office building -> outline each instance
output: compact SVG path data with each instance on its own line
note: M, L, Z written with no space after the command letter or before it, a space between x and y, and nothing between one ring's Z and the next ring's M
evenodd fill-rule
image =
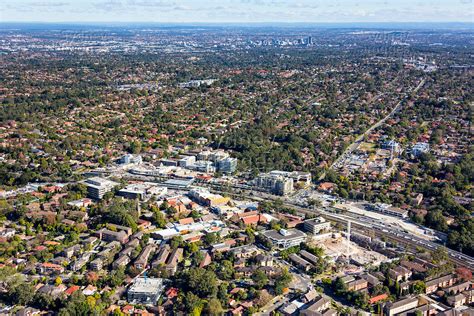
M120 158L119 163L124 165L135 164L141 164L142 162L142 156L139 155L127 154Z
M274 230L265 231L262 234L271 241L273 245L281 249L285 249L293 246L297 246L306 240L307 235L301 231L296 229L282 229L278 231Z
M224 173L233 173L236 171L237 165L237 158L234 158L228 157L217 161L216 166L217 164L217 171Z
M293 192L295 185L302 186L309 186L311 183L311 173L307 172L303 172L297 171L290 172L277 170L274 170L268 173L260 174L254 181L254 185L268 190L275 194L281 195L285 195Z
M304 223L304 229L309 233L313 235L316 235L323 231L327 231L331 228L331 224L322 217L317 217L317 218L306 220Z
M178 161L178 166L183 168L187 168L194 164L196 161L196 157L194 156L182 156Z
M94 178L86 179L84 183L87 187L88 196L91 198L98 200L102 199L105 194L106 193L112 191L113 188L119 184L113 181L106 179L98 177L92 177Z
M293 179L294 184L298 184L299 183L303 185L310 185L311 183L311 173L309 172L294 171L292 172L276 170L272 170L274 171L270 171L269 175L282 176L286 178L290 178Z
M147 190L149 186L142 184L131 184L117 192L117 195L125 198L134 200L136 199L140 200L144 200L146 198L147 194Z
M199 160L195 162L195 163L188 166L188 169L196 170L196 171L208 173L214 173L216 170L216 166L215 168L213 161Z

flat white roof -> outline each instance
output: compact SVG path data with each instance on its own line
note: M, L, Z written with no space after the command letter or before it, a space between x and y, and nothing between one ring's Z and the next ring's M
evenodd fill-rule
M154 294L160 292L162 288L163 283L163 279L159 278L152 278L147 277L143 278L137 278L133 284L130 288L129 291L141 293L147 293Z

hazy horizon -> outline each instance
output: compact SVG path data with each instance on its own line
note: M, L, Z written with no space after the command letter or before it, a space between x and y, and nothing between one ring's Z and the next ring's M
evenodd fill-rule
M21 0L5 0L0 15L2 22L23 23L176 23L338 23L469 23L474 23L473 0L419 0L415 1L407 0L392 1L378 0L368 0L364 1L346 0L327 1L317 0L204 0L200 1L188 0L85 0L81 1L65 0L47 0L43 1Z
M121 21L101 22L94 21L86 22L77 21L53 22L49 22L27 21L23 22L13 21L0 22L4 30L26 29L70 29L93 28L95 27L112 29L117 28L211 28L237 28L242 29L249 28L315 29L354 29L405 30L457 30L461 31L468 30L474 30L474 22L322 22L318 23L276 22L254 22L250 23L236 22L216 22L212 23L200 22L125 22Z

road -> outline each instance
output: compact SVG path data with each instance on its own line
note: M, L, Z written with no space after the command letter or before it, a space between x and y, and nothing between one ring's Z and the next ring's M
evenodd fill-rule
M318 211L300 207L292 204L286 204L285 206L291 207L302 213L318 214L332 221L346 225L349 220L351 221L351 229L363 233L373 233L380 238L384 238L388 240L395 241L399 244L404 245L408 245L421 248L430 251L436 251L441 245L437 243L423 239L413 234L407 233L401 228L386 224L378 220L362 216L354 217L347 214L342 215L332 214L326 211L318 210ZM447 249L448 254L451 261L458 265L474 269L474 258L451 249Z
M347 213L342 215L331 213L328 209L320 208L316 210L300 204L306 199L301 197L299 203L288 199L265 192L259 191L254 187L242 184L236 184L223 186L217 183L210 183L197 181L200 186L207 187L213 192L234 196L238 199L245 199L257 201L280 200L284 201L284 206L305 214L321 215L329 220L345 225L350 220L354 231L358 231L362 233L369 231L374 233L378 237L394 241L400 244L421 248L430 251L435 251L441 244L424 239L417 236L413 233L406 232L402 227L398 227L381 219L375 219L371 217L360 214ZM451 249L447 249L451 261L460 266L465 266L474 269L474 258L459 252ZM121 176L130 179L161 182L169 177L157 178L152 177L127 174L125 171ZM418 86L416 91L424 84L423 80ZM341 203L348 203L344 201Z
M406 232L402 227L398 227L390 223L385 222L381 219L377 219L359 214L355 214L348 212L342 215L332 213L326 209L322 208L314 209L299 204L304 201L303 197L299 203L283 197L274 195L266 192L257 191L256 188L247 185L239 184L229 185L223 186L217 183L198 182L200 186L207 187L211 192L224 194L235 197L240 200L245 199L257 201L280 200L284 201L284 206L305 214L320 215L332 221L345 225L350 219L353 231L358 231L362 233L369 231L373 231L377 237L384 238L388 240L396 241L399 244L410 245L414 247L419 247L432 252L442 245L417 236L413 233ZM474 258L451 249L447 249L451 261L460 266L465 266L474 269ZM129 174L123 177L152 181L153 177L139 176ZM418 85L421 87L422 83Z
M408 98L408 93L397 103L390 113L367 129L364 133L357 137L352 144L347 147L344 151L333 163L329 168L332 169L339 168L345 159L357 148L367 135L368 135L374 130L381 126L383 124L397 112L398 112L400 108L404 101ZM425 83L425 79L422 79L415 89L410 93L417 93Z
M419 237L414 234L406 232L402 227L387 223L381 220L362 215L349 213L341 214L336 214L331 212L326 208L321 208L315 209L299 205L294 202L283 201L283 206L293 209L300 213L305 214L319 215L329 220L345 226L351 220L351 227L352 231L363 233L374 233L376 237L383 238L390 241L394 241L398 244L403 245L408 245L414 248L417 247L430 251L435 251L442 245L438 243ZM252 194L247 193L241 188L237 188L241 191L238 193L220 190L213 186L211 191L230 195L236 195L241 199L243 198L257 201L282 199L282 197L260 192L251 192ZM457 265L467 267L474 270L474 258L449 248L447 250L450 260Z
M284 305L285 304L289 301L289 297L280 295L275 297L272 300L264 306L262 307L260 312L255 313L255 315L262 316L269 316L273 312Z

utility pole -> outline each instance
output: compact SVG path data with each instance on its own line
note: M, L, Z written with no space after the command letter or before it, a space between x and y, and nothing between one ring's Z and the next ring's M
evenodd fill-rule
M346 249L347 256L350 256L350 242L351 226L351 222L352 221L348 220L347 229L347 251Z

